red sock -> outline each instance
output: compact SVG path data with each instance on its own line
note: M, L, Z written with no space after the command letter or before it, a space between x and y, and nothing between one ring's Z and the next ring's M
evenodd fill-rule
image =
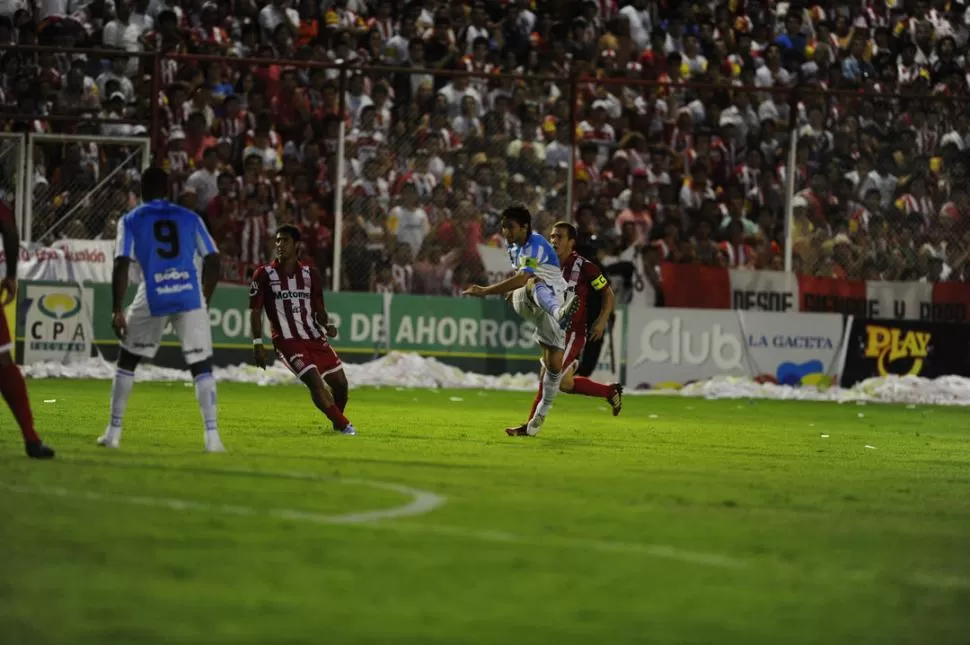
M573 393L594 397L604 398L608 398L612 390L612 386L599 383L591 380L585 377L575 377L574 382Z
M34 429L33 419L25 382L17 364L11 364L0 368L0 392L10 408L20 427L24 440L28 442L39 442L40 440Z
M325 411L326 416L330 419L338 430L344 430L351 423L344 415L336 404L332 404Z
M534 401L529 415L528 420L531 420L535 413L537 408L540 403L542 399L543 393L543 387L541 379L536 397Z

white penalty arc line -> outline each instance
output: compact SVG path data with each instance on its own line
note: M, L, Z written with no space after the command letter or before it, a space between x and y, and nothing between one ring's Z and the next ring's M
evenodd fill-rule
M258 516L267 516L281 519L340 525L369 524L384 520L406 518L430 513L445 504L446 498L440 495L398 484L360 479L337 479L346 484L392 491L411 498L407 504L391 508L337 515L329 515L310 511L282 508L259 509L249 506L209 503L166 497L123 495L113 495L90 491L77 490L60 487L31 487L0 482L0 489L19 494L38 494L52 497L76 499L87 501L116 503L177 511L193 511L245 517ZM304 476L297 473L265 473L252 470L249 474L262 474L280 476L296 479L324 479L311 475ZM219 471L230 474L246 474L241 471Z

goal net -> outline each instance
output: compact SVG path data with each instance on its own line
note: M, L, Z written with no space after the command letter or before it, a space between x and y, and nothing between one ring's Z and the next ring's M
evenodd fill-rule
M48 244L59 239L114 239L117 220L136 204L140 174L151 162L150 139L146 137L110 137L94 135L32 134L28 138L26 166L30 193L24 204L24 239L28 242Z

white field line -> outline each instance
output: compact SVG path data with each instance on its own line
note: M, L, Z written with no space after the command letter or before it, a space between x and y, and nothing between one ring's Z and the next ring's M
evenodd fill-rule
M188 511L246 517L258 516L323 525L354 525L400 533L426 533L488 543L524 545L531 547L557 548L652 557L711 567L736 570L748 567L750 562L726 555L690 551L668 545L548 536L525 536L501 531L419 523L385 523L380 520L414 517L430 513L447 502L443 496L398 484L362 479L348 479L307 473L263 471L244 469L216 469L213 474L267 476L287 479L332 481L393 491L412 498L406 505L386 509L339 515L328 515L311 511L282 508L261 509L249 506L205 503L175 498L143 496L115 495L57 487L37 487L0 483L0 489L15 493L131 505L183 512ZM970 579L956 575L918 572L900 578L911 584L922 587L947 590L970 589ZM843 578L850 580L870 580L876 577L872 571L843 571Z

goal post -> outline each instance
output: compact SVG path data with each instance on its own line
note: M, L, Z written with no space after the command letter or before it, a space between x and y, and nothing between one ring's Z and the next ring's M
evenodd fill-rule
M0 132L0 190L3 199L14 212L17 227L22 239L24 235L25 191L25 175L27 151L26 135L22 133L10 133Z
M24 162L24 190L28 192L23 201L23 241L48 243L59 237L88 238L96 237L103 232L108 221L121 216L138 201L134 190L141 172L152 163L151 138L142 136L138 137L34 133L28 135Z

